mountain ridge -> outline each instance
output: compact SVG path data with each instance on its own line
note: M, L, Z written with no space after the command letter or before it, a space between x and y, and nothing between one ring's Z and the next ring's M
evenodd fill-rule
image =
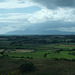
M73 35L71 34L75 35L75 32L66 32L55 30L47 30L49 31L41 30L17 30L15 31L11 31L5 34L10 35Z

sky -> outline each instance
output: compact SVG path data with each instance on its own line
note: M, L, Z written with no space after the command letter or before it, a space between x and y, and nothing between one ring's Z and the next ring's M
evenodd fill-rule
M75 0L0 0L0 34L4 34L12 31L21 30L28 30L26 29L30 30L28 29L33 30L43 30L47 31L52 30L56 30L64 32L75 32Z

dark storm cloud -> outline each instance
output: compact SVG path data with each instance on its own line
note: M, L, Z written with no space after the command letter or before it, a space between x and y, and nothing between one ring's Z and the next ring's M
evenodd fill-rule
M47 8L54 9L60 7L71 7L72 8L73 7L74 9L75 5L75 0L33 0L33 1L43 5L47 7Z
M75 5L75 0L57 0L57 4L58 6L69 7L74 7Z
M55 28L61 28L59 27L69 28L74 27L75 24L73 23L68 23L60 21L59 22L55 21L54 22L50 22L40 23L35 24L37 25L34 24L29 27L31 29L40 30L44 29L42 30L46 30L50 28L52 29Z

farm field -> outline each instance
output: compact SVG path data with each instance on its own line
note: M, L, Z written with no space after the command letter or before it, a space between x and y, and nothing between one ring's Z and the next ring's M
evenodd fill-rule
M24 58L22 59L27 58L56 58L61 59L62 58L69 59L70 60L75 59L75 54L71 54L74 53L75 53L75 51L70 51L72 50L68 51L69 50L65 51L67 50L63 51L63 50L58 53L57 50L45 50L41 51L39 50L35 52L35 50L20 50L22 49L18 50L18 49L15 51L7 51L3 54L6 55L7 55L11 58ZM46 57L45 55L46 53ZM59 50L58 49L58 51L59 51Z
M29 35L31 36L0 36L0 75L75 75L75 67L74 69L75 63L75 36L73 35L38 35L40 36L36 35L35 36ZM18 67L22 64L26 62L29 63L33 63L36 67L37 69L33 72L34 71L30 72L26 73L26 72L22 74L22 73Z

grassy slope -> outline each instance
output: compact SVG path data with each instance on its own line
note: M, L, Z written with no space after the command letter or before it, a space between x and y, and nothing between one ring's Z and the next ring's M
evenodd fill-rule
M75 75L75 62L62 60L46 59L36 59L30 60L32 59L28 60L30 59L26 60L22 60L8 59L0 59L0 75L3 75L4 72L5 75ZM20 64L24 63L25 62L30 62L34 63L34 64L37 68L37 70L33 72L22 74L21 73L21 71L20 73L18 68Z

